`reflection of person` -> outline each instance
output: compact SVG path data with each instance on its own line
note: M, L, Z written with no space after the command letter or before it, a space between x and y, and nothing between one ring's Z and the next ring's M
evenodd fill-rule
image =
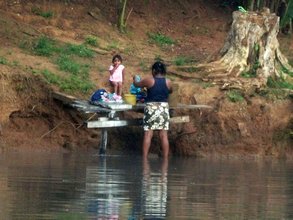
M161 162L161 171L156 171L150 167L150 163L146 157L143 161L143 172L142 187L143 207L143 211L144 219L163 219L166 217L167 205L167 185L168 163L168 159L162 159L164 160L159 162Z
M115 95L117 95L113 98L119 99L123 99L121 98L122 94L122 90L125 72L125 67L126 66L122 65L122 57L119 55L114 55L112 59L112 64L109 68L110 77L109 79L111 86L113 86Z
M133 82L136 87L147 87L147 96L145 100L146 106L144 110L143 125L144 130L143 149L143 157L147 158L152 139L154 130L159 130L159 135L161 143L163 155L164 158L167 158L169 153L169 142L168 138L169 122L170 117L169 112L168 98L170 93L172 92L171 81L165 77L166 75L166 66L161 62L155 62L152 67L152 76L143 79L139 81L134 80L137 77L133 77Z

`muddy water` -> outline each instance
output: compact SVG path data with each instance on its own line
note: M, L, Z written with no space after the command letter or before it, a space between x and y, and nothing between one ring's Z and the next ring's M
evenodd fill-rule
M72 154L18 153L0 154L0 219L6 220L15 219L58 219L62 220L101 219L123 219L127 220L148 219L293 219L293 163L289 161L275 160L221 160L172 158L168 161L164 161L155 157L143 162L139 156L123 156L115 155L102 158L92 154L84 153Z

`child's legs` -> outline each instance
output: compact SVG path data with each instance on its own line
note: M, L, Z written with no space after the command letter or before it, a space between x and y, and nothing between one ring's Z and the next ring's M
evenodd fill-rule
M118 86L117 90L117 94L121 96L122 96L122 90L123 86L122 88L122 82L117 82L117 88Z
M118 82L112 81L110 81L110 84L113 86L114 90L113 92L116 94L117 94L118 86Z

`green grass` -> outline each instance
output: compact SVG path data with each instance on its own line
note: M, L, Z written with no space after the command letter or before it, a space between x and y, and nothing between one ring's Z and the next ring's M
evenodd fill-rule
M285 79L281 78L277 78L275 79L271 77L269 77L267 81L267 85L269 88L282 89L282 88L285 89L293 90L293 84L289 82L288 83Z
M236 102L241 102L245 99L244 98L240 91L236 90L231 90L226 93L226 94L228 98L230 101L235 103Z
M72 44L66 44L62 45L60 42L59 44L55 41L45 36L41 36L35 43L32 49L35 53L36 54L42 56L47 56L47 57L58 54L65 55L73 55L86 58L91 58L95 55L94 51L87 47L86 45L82 44L78 45Z
M180 57L176 57L173 62L176 66L182 66L187 64L191 62L191 58L190 58L183 56L178 56Z
M116 50L119 49L119 43L116 41L112 41L112 43L111 41L109 45L106 46L108 47L104 48L109 51L114 50L112 49Z
M94 51L90 49L84 45L83 44L79 45L70 44L66 44L62 49L62 54L71 55L75 55L81 57L90 58L94 57Z
M32 9L32 13L34 13L36 15L46 18L52 18L54 14L52 11L43 11L40 9L35 7L33 8Z
M59 69L63 71L68 72L74 75L78 75L83 78L87 78L89 74L89 72L90 66L86 64L81 64L73 60L72 57L71 57L67 55L62 55L57 58L56 63L59 67Z
M204 89L212 87L214 87L214 85L210 82L203 82L202 85L203 90Z
M46 69L42 71L41 72L41 73L47 81L48 83L56 85L63 91L68 92L78 92L80 91L84 93L88 93L90 90L91 92L94 87L94 84L90 81L87 79L82 79L81 77L74 75L70 75L66 77L62 77L53 73L50 71Z
M284 67L282 67L281 70L283 73L289 75L291 77L293 77L293 72L290 71Z
M0 56L0 64L7 65L9 63L5 57Z
M55 41L51 39L44 36L43 36L39 38L32 48L36 55L42 56L46 56L48 57L52 55L56 52L58 52L58 49Z
M161 47L163 47L175 44L177 42L171 38L160 33L148 33L147 36L148 34L149 42L152 43L153 43Z
M93 83L89 80L89 73L91 66L88 64L94 56L95 52L86 46L86 44L82 44L78 45L74 44L65 44L58 42L43 36L39 38L33 44L32 51L36 54L42 56L50 57L51 62L57 65L60 70L65 72L66 76L62 77L47 70L40 71L41 73L47 81L48 83L56 85L62 90L68 92L76 92L80 91L86 93L93 89L94 87Z
M86 36L85 41L85 43L89 45L94 47L98 47L99 45L99 43L97 37L90 35L88 36Z

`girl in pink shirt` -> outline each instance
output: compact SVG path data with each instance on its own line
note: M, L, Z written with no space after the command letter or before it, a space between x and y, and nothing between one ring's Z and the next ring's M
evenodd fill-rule
M110 76L109 80L111 85L114 89L114 93L121 99L122 93L122 87L124 79L125 71L125 67L126 66L122 65L122 57L119 55L114 55L112 59L112 64L109 69L110 75Z

